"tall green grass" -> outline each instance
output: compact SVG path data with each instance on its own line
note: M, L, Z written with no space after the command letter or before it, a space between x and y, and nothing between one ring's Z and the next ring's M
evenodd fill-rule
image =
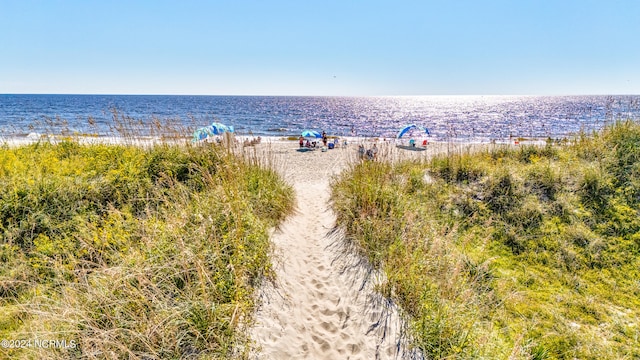
M0 149L0 339L48 339L74 341L77 346L64 349L0 349L1 358L65 358L198 359L246 357L249 348L246 327L250 325L255 289L261 278L270 274L268 229L280 222L292 208L293 192L273 171L258 166L256 160L239 157L219 146L159 145L148 147L121 145L86 145L70 140L56 144L40 143L15 148L6 146Z
M379 289L400 304L409 321L414 344L429 358L572 359L612 359L640 357L640 146L640 125L630 122L619 122L596 134L582 137L567 145L496 147L435 157L430 160L395 163L381 161L356 164L333 185L333 199L339 222L371 263L385 271L388 279Z

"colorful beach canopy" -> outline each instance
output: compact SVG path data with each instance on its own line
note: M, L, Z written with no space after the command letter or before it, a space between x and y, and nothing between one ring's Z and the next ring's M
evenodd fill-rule
M203 140L210 136L220 135L226 132L234 132L234 127L225 125L214 121L211 125L197 129L193 135L193 141L198 141Z
M428 129L424 127L419 126L415 124L409 124L411 125L407 125L400 129L400 130L397 135L397 138L401 138L404 135L410 132L415 131L423 132L426 136L430 134Z
M321 134L315 131L311 130L303 130L301 134L302 137L309 138L321 138L322 136Z
M234 128L233 126L229 126L216 122L214 122L208 127L214 135L220 135L225 132L234 132Z

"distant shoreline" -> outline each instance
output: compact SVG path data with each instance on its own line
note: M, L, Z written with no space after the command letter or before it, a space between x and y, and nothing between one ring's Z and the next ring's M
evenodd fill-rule
M40 142L46 142L54 144L66 141L74 141L83 144L129 145L133 144L146 146L153 145L163 145L172 144L176 145L185 144L197 145L216 141L214 140L206 140L193 143L191 137L175 138L165 138L154 136L121 137L115 136L73 135L68 136L60 135L43 135L31 134L24 136L0 136L0 145L13 147L18 146L25 146ZM492 141L466 141L462 139L453 139L449 141L427 139L428 145L444 145L448 144L465 145L525 145L529 144L540 145L547 143L548 139L542 138L527 139L523 138L515 139L503 139ZM342 143L345 139L349 144L370 143L389 143L400 147L409 145L409 138L396 139L396 138L348 136L344 137L336 136ZM290 139L286 136L260 136L263 143L286 143L297 144L298 139ZM259 136L235 135L236 145L240 147L245 140L257 139ZM557 142L562 139L552 139Z
M457 140L477 142L506 139L510 137L539 138L564 138L583 131L588 132L600 130L605 124L620 119L640 119L640 96L514 96L379 96L363 97L291 96L119 95L8 94L0 96L0 136L24 136L34 133L120 135L120 130L134 131L142 135L158 135L158 125L180 135L186 135L198 128L216 122L234 126L238 134L261 136L292 136L306 129L321 131L340 136L383 137L394 137L399 129L409 124L416 124L429 129L435 141Z

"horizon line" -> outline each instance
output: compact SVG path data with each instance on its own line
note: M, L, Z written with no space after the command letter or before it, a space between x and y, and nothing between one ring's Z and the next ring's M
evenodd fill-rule
M640 96L640 94L591 94L587 93L581 94L425 94L419 95L415 94L411 95L307 95L275 94L270 95L260 94L178 94L156 93L37 93L18 92L14 93L0 93L0 96L13 95L50 95L73 96L191 96L214 97L343 97L347 98L370 97L507 97L511 96L518 97L554 97L577 96Z

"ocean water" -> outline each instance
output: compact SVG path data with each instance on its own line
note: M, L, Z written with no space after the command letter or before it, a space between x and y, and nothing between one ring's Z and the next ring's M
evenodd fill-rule
M590 132L619 119L640 119L640 96L422 96L400 97L302 97L258 96L84 95L21 95L2 94L0 98L0 136L5 138L50 133L87 133L112 137L117 123L125 117L140 125L141 131L153 136L153 124L172 126L188 136L198 127L205 126L215 121L234 126L239 134L270 136L298 135L303 129L312 129L334 135L393 137L403 125L414 123L428 128L433 140L485 141L507 139L511 137L562 138L584 131Z

